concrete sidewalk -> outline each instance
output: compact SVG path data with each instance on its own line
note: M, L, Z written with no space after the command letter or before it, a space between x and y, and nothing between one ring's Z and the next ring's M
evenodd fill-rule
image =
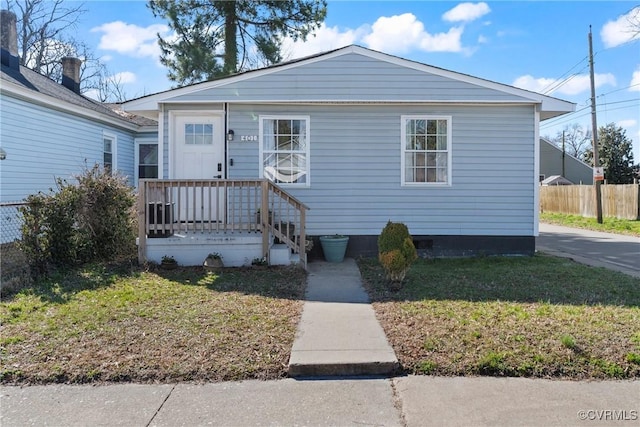
M640 426L640 381L592 381L586 382L515 378L410 376L391 379L348 379L252 381L207 384L147 385L130 384L98 386L77 386L63 385L18 387L0 386L0 425L5 427L40 426L214 426L413 426Z
M398 368L398 361L376 317L363 286L359 270L353 259L345 259L342 263L314 262L310 263L306 296L306 300L289 361L289 376L294 377L317 376L371 375L385 375L393 373Z

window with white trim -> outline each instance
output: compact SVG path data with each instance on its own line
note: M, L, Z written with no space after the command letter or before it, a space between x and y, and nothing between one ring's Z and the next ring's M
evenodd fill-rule
M451 185L451 116L402 116L402 128L401 132L402 148L402 185Z
M279 184L309 186L309 137L310 133L309 124L309 116L260 116L260 136L261 176Z
M136 168L135 184L138 185L138 180L147 178L151 179L155 179L159 177L159 146L156 140L146 138L145 138L135 140L136 151L134 157Z
M113 135L103 134L103 163L104 169L111 173L116 167L115 163L116 157L116 137Z

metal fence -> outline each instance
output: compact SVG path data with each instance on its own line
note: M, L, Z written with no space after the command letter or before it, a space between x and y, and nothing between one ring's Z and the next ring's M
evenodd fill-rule
M24 254L20 249L18 244L22 237L21 227L22 225L22 216L20 212L20 207L27 205L23 203L0 203L0 282L3 295L28 285L31 281L30 269Z

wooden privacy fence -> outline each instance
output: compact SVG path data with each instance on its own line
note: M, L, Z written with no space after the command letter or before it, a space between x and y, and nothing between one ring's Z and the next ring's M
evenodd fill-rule
M554 212L592 217L596 217L596 207L595 190L593 185L568 185L564 186L540 186L540 206L541 212ZM603 216L616 217L621 219L640 220L640 184L630 184L614 185L601 185Z

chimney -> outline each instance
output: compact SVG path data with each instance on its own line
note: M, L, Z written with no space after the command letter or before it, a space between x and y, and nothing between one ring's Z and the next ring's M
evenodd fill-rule
M80 59L73 57L64 57L61 59L62 65L62 85L66 87L76 93L80 95L80 67L82 62Z
M14 69L19 69L19 63L17 37L16 16L15 14L7 10L0 10L0 42L1 52L0 59L2 64Z

